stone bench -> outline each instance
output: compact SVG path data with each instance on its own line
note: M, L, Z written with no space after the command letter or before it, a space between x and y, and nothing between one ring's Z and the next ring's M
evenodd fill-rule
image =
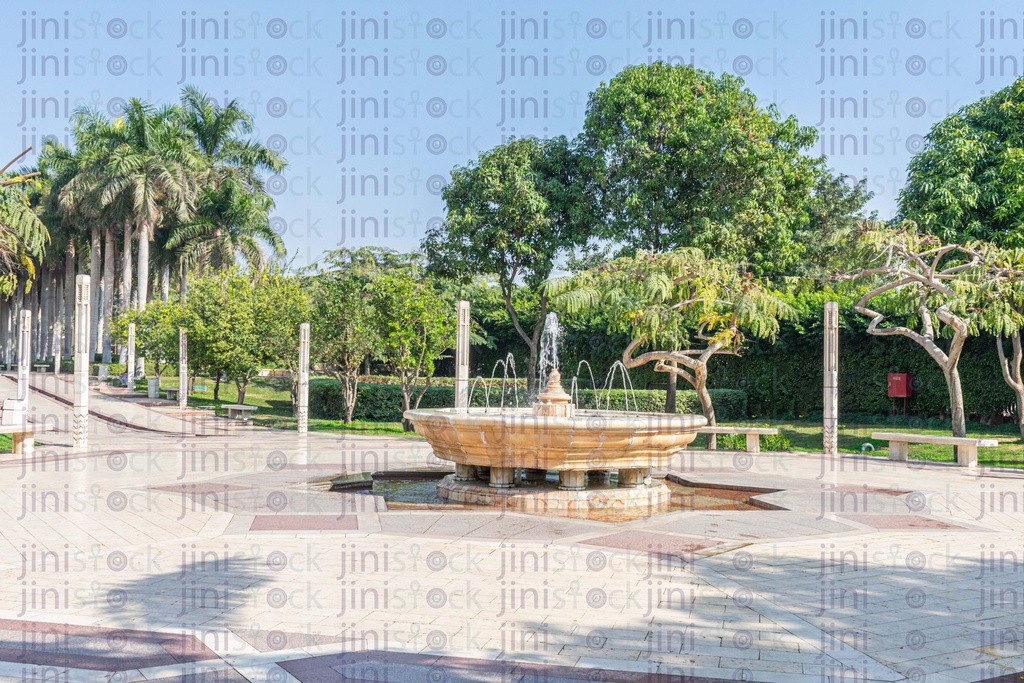
M12 453L16 455L32 456L34 447L34 435L38 433L49 431L49 429L33 424L0 424L0 434L10 434L12 437Z
M33 368L34 368L36 373L44 373L49 371L49 364L33 364Z
M168 387L163 389L166 395L169 400L177 400L180 388L172 387Z
M977 466L979 447L998 447L998 441L994 439L984 439L960 437L951 437L893 432L872 432L871 439L889 441L889 459L897 461L908 461L909 443L920 443L938 445L954 445L957 465L972 468Z
M237 404L225 404L220 407L227 411L227 417L230 419L240 419L244 421L251 421L252 413L256 412L257 407Z
M736 427L710 426L699 429L697 433L703 435L732 435L743 434L746 438L746 446L745 451L749 453L760 453L760 435L778 435L778 430L774 428L752 427Z

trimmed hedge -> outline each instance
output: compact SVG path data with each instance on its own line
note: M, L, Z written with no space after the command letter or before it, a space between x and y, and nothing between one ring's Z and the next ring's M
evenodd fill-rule
M373 384L360 382L353 418L359 420L393 422L401 420L402 392L399 384ZM315 418L339 420L344 418L344 406L340 384L336 380L324 378L310 380L309 391L310 416ZM743 391L712 389L711 394L719 420L744 419L747 415L747 398ZM629 401L629 410L635 407L644 412L660 412L664 409L665 392L657 390L636 390L634 403L632 394ZM420 408L440 408L454 406L455 386L430 386L420 402ZM700 414L700 405L695 390L679 390L677 394L677 413ZM626 410L625 390L599 391L602 409ZM578 391L578 403L583 408L593 408L595 404L594 392L590 389ZM471 405L484 408L487 397L483 388L478 386L472 393ZM499 390L495 388L490 393L490 403L497 406L500 402ZM525 391L519 391L519 405L525 406L527 402ZM514 405L515 398L507 391L505 405Z

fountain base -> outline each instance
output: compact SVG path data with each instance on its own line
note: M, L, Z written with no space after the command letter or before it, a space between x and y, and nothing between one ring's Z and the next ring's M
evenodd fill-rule
M612 487L592 488L585 490L562 490L557 483L545 481L534 486L518 488L496 488L483 482L472 482L460 480L454 475L447 475L437 486L437 496L451 503L493 506L515 511L534 514L596 511L603 510L624 510L661 514L669 511L671 502L671 491L662 481L655 480L648 486L628 488Z

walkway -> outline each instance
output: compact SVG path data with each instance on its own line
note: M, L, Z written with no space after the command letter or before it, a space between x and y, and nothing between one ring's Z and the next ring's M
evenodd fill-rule
M981 681L1024 671L1024 472L968 476L954 467L897 463L853 455L829 463L819 455L688 452L671 469L687 481L779 488L762 498L785 510L683 512L622 524L476 511L390 511L373 495L328 493L326 480L347 471L445 467L422 441L313 434L302 440L293 432L237 425L191 410L184 420L178 410L91 393L91 405L107 421L94 420L87 453L70 449L67 378L32 375L33 384L55 398L33 391L34 421L57 424L62 431L44 436L32 459L0 457L0 676L85 681L181 680L198 674L226 681L610 681L749 680L770 683L861 681ZM13 395L14 383L0 379L0 397Z

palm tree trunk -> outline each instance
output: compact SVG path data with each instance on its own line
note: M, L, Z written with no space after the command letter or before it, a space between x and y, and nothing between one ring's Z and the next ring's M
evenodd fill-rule
M183 307L187 303L188 287L188 282L187 280L188 274L183 262L179 266L179 287L180 303Z
M0 299L0 338L2 345L2 363L10 363L10 352L9 341L11 337L11 332L9 314L13 301L13 297L5 299Z
M112 361L112 340L110 332L110 324L113 314L113 305L115 278L116 241L113 228L108 225L105 229L105 245L103 263L103 313L102 324L103 346L103 362L109 365Z
M40 296L41 286L40 282L42 268L40 268L29 296L30 302L29 304L31 312L32 328L31 335L32 345L29 356L29 362L32 363L39 358L40 340L41 316Z
M165 262L161 269L161 299L163 303L167 303L169 299L170 279L170 264Z
M100 326L100 294L99 287L101 263L101 238L99 225L93 225L90 234L90 268L89 272L90 278L90 315L89 358L91 362L99 347L101 337ZM73 297L70 310L74 310Z
M64 341L62 312L64 297L64 281L62 272L56 272L54 279L54 322L52 338L52 342L55 367L55 372L59 372L61 363L63 359L63 353Z
M50 328L51 314L51 302L52 298L51 283L52 277L50 268L46 267L43 271L40 281L40 353L39 357L40 361L48 359L49 355Z
M149 227L147 223L143 223L138 232L138 247L137 294L138 294L136 307L140 310L145 307L148 297L149 275Z
M24 279L18 277L18 283L16 303L15 309L12 313L12 345L14 356L20 361L20 356L18 352L18 342L21 333L20 328L20 323L21 319L20 314L22 310L26 308L26 296L24 291L25 283Z
M63 356L71 357L73 352L72 346L73 338L73 318L75 307L74 300L75 294L76 254L74 242L69 239L65 252L64 291ZM96 271L99 266L92 266L91 288L96 289L97 279ZM98 320L98 316L94 306L94 319Z
M126 220L124 224L124 234L121 258L121 276L120 303L119 310L126 310L130 307L131 299L132 282L131 247L131 222Z
M49 268L44 268L40 278L40 331L39 360L46 360L49 356L49 343L52 336L50 332L50 327L52 316L51 308L52 294L51 282L52 278Z
M137 296L136 309L141 310L147 305L150 274L149 263L150 229L149 224L144 222L138 232L138 259ZM141 356L136 356L136 376L144 376L145 359Z
M55 269L53 275L53 300L52 309L51 340L52 355L59 369L59 362L62 358L63 348L62 312L63 304L63 264L60 269Z

